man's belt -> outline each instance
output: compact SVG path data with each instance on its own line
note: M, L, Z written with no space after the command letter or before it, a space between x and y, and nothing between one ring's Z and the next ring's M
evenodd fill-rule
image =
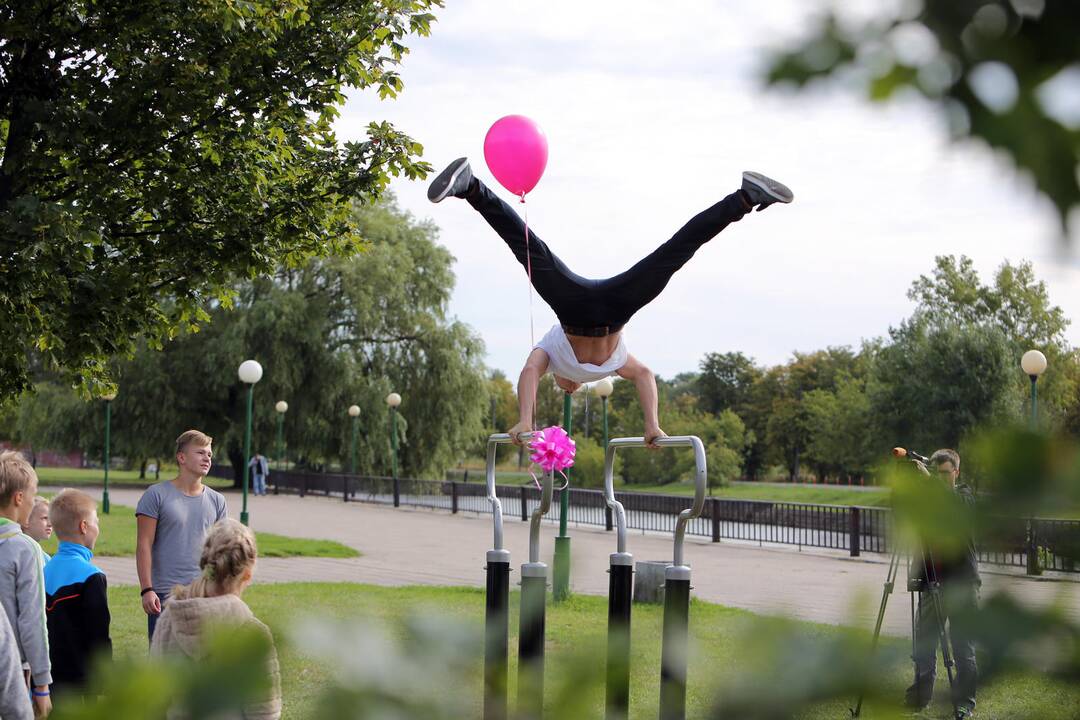
M591 337L603 337L615 334L621 331L624 325L583 327L578 327L562 324L561 327L566 335L571 335Z

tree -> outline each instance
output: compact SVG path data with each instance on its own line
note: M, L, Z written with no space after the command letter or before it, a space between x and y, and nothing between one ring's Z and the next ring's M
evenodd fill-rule
M938 447L957 447L976 430L1009 421L1017 416L1013 393L1015 378L1015 359L1003 331L990 326L952 323L932 323L914 317L890 332L892 342L877 351L868 385L868 391L879 438L884 439L886 447L902 445L927 453Z
M346 408L355 403L361 408L357 462L362 473L390 474L390 429L386 395L393 390L403 395L398 427L405 441L399 449L399 467L405 476L438 476L482 435L489 407L485 390L482 343L466 326L445 317L453 280L450 254L435 242L436 230L428 223L417 223L388 199L374 206L355 206L352 220L369 243L368 251L355 256L316 259L299 268L282 267L273 277L256 279L237 286L233 306L207 305L212 321L199 332L184 332L159 351L144 343L131 359L119 361L116 371L120 388L113 414L113 437L123 451L171 454L171 442L181 431L195 426L214 437L218 455L227 457L240 478L247 389L236 378L239 362L252 357L264 365L264 377L255 387L252 449L272 457L276 445L277 399L290 403L284 426L290 459L318 468L330 463L348 467L352 433ZM90 441L76 433L65 444Z
M865 380L845 377L840 379L835 390L815 389L806 394L803 400L808 417L810 430L806 451L806 460L817 468L819 479L824 479L829 475L864 476L882 455L880 449L874 446L875 437L869 430L873 426L870 401L865 389Z
M695 389L705 411L715 414L729 408L738 414L749 400L752 385L763 373L755 364L753 360L740 352L709 353L702 359Z
M1040 0L1031 3L1012 0L925 0L920 3L895 3L881 6L895 9L865 22L848 22L840 13L829 13L797 47L781 51L772 56L766 80L772 84L793 83L803 86L818 78L844 76L878 102L910 89L922 95L948 118L955 138L974 137L1009 155L1018 169L1032 174L1039 191L1053 203L1065 230L1070 211L1080 204L1080 182L1075 171L1080 161L1080 133L1074 117L1059 109L1072 89L1066 78L1080 58L1080 5L1072 0ZM908 14L916 6L917 16Z
M247 278L302 264L308 257L352 253L358 246L349 211L351 199L375 197L392 175L421 176L431 168L415 159L422 147L386 123L371 123L366 141L339 145L331 127L347 88L375 89L385 98L403 89L397 67L408 50L403 43L410 35L427 35L438 0L382 0L364 3L207 0L199 3L13 0L0 7L0 301L5 321L0 327L0 396L12 396L30 383L29 358L35 355L96 393L110 384L106 359L135 350L135 338L146 335L152 348L207 320L207 301L231 302L236 277Z
M1045 352L1049 367L1039 382L1040 410L1052 426L1061 427L1071 407L1077 403L1078 377L1070 358L1074 353L1063 336L1070 322L1060 307L1051 303L1045 283L1035 277L1031 264L1025 261L1015 265L1005 261L997 271L992 285L984 285L968 257L939 256L935 260L935 268L930 276L922 275L913 284L907 295L917 303L915 318L930 324L979 325L999 329L1007 339L1015 370L1012 375L1015 408L1020 408L1028 401L1029 381L1018 369L1019 359L1025 351L1034 348Z

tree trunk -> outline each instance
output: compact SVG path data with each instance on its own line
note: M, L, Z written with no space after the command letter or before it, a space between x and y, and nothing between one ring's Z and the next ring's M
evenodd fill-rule
M145 480L146 475L146 471L148 460L144 458L141 462L140 468L139 479L140 481Z
M243 473L244 461L242 448L230 445L227 451L227 455L232 465L234 474L234 488L242 489L243 483Z

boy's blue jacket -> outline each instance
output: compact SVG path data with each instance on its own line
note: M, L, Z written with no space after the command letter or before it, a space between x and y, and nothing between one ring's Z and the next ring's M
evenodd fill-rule
M91 563L92 551L81 545L61 541L56 553L45 567L46 606L53 679L55 683L81 686L85 684L92 660L103 653L111 659L112 649L109 631L111 618L108 607L106 577L102 571Z

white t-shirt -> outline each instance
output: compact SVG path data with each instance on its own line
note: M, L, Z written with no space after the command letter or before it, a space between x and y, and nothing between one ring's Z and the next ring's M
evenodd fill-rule
M613 375L627 363L628 355L624 339L621 334L616 348L605 362L601 365L579 362L576 357L574 351L561 326L556 323L535 346L545 351L549 358L549 371L559 376L578 383L592 382Z

